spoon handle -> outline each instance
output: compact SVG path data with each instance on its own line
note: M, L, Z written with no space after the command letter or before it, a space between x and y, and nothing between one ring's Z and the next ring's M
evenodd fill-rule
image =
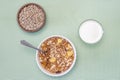
M25 40L21 40L20 43L25 46L35 49L40 51L41 50L31 44Z

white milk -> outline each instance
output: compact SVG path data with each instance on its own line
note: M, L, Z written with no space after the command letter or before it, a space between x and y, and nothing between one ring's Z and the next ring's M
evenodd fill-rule
M103 32L102 26L96 21L94 20L89 20L85 21L85 22L81 24L79 31L79 34L82 40L87 43L96 43L97 42L102 38Z

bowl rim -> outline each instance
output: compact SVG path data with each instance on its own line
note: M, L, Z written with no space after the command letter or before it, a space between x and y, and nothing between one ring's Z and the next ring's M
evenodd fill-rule
M76 51L75 47L71 41L67 38L61 35L51 35L53 36L49 36L42 40L38 46L38 49L44 41L52 37L60 37L68 41L72 46L74 53L74 59L72 64L69 68L69 69L59 74L53 74L44 69L42 66L39 65L41 65L38 60L38 51L36 51L36 61L39 68L42 72L50 76L57 77L62 76L68 73L69 71L70 73L70 71L74 66L76 62Z

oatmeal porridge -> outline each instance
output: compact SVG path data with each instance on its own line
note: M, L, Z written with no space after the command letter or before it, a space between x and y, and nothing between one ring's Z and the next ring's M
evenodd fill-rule
M22 29L26 30L24 31L33 32L38 31L40 29L44 26L46 18L45 13L45 12L41 6L37 4L33 3L29 3L20 8L19 13L18 11L17 19L18 23Z

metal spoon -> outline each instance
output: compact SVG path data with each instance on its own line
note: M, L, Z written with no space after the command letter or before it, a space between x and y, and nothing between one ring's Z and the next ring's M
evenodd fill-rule
M34 46L30 43L25 40L21 40L20 43L25 46L32 48L41 52L45 53L45 52L38 48Z

